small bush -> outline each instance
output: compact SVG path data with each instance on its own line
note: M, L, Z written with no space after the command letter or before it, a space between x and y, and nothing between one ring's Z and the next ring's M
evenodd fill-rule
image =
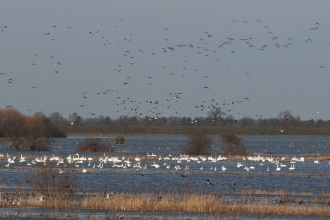
M182 153L184 154L193 155L206 155L210 154L210 151L213 143L212 138L208 129L206 128L196 128L198 129L191 131L193 132L187 135L186 136L186 141L185 145L182 149Z
M109 143L104 143L98 138L87 138L89 139L85 139L84 142L80 143L77 148L76 151L81 152L112 152L114 151L114 147Z
M47 138L37 138L39 139L30 140L32 141L25 143L27 144L22 145L21 150L24 151L50 151L51 149L51 140Z
M44 199L49 198L57 198L61 200L68 200L72 199L77 192L76 181L76 177L74 172L70 172L70 168L66 168L67 171L63 173L59 173L57 168L54 167L54 164L50 164L42 165L44 164L39 164L33 168L30 174L30 179L31 188L36 196L42 196Z
M125 144L125 137L122 135L118 135L114 137L114 143L117 144Z
M234 134L221 134L219 137L219 138L221 142L224 146L222 150L222 154L229 155L246 155L247 153L247 149L245 144L243 140L239 137Z

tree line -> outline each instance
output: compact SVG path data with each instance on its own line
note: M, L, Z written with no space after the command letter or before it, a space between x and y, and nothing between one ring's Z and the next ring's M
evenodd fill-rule
M49 115L50 119L60 125L67 125L71 124L76 125L101 125L124 126L224 126L247 127L279 127L283 128L290 127L305 127L326 128L330 128L330 120L326 121L320 119L316 120L302 120L300 116L293 116L290 111L280 112L278 116L279 117L269 118L256 117L258 118L245 117L238 119L231 115L227 115L218 107L208 111L206 117L197 117L193 118L189 117L178 117L174 116L166 117L144 117L124 115L114 119L109 116L100 115L97 117L84 118L75 112L69 114L68 118L64 118L59 112L54 112Z

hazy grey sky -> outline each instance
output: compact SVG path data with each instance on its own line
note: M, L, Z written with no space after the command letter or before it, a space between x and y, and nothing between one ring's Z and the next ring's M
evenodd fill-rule
M304 120L313 119L330 119L329 83L330 79L330 21L329 17L330 1L305 1L301 0L277 1L144 1L84 1L80 0L64 1L21 1L9 0L0 2L0 74L0 106L4 108L10 105L27 115L42 110L46 115L57 110L65 117L75 111L83 117L92 117L91 113L115 118L122 115L157 116L204 116L214 106L221 107L227 114L239 119L246 116L255 118L260 115L264 118L277 117L280 111L290 110L294 116L300 115Z

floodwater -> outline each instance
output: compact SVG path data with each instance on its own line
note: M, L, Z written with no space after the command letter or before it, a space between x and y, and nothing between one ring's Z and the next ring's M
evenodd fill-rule
M81 153L77 156L75 150L78 144L88 136L71 136L63 139L56 139L52 146L52 150L47 152L19 152L7 151L5 142L0 142L1 146L0 150L3 155L0 165L1 169L0 181L2 185L11 186L13 190L16 185L27 185L29 171L34 165L30 163L34 158L47 156L47 163L54 163L57 168L65 171L66 158L70 155L76 157L93 157L94 161L83 160L76 169L76 174L78 182L78 191L83 192L97 192L100 188L109 193L114 192L155 193L160 191L167 192L179 192L188 188L197 192L212 192L220 195L225 191L227 195L232 192L240 190L263 190L272 192L282 190L299 193L310 192L317 194L321 192L329 192L330 168L329 161L321 161L317 163L310 161L297 161L290 163L293 157L300 158L302 154L321 153L328 153L330 146L330 138L322 136L309 137L285 136L246 136L242 137L248 148L249 153L255 152L263 154L274 161L254 161L246 157L240 161L243 166L238 169L236 161L222 160L212 161L209 157L205 161L179 160L181 149L185 142L185 136L126 136L127 143L123 145L115 145L116 153ZM219 158L222 146L215 137L212 152L212 158ZM136 160L124 163L128 156L141 158L148 155L148 161L142 160L139 164ZM53 156L63 158L65 163L49 162ZM123 161L115 163L108 161L114 156ZM8 158L16 157L15 163L8 163ZM107 162L101 163L97 158L103 158L108 157ZM18 161L21 155L28 158L23 162ZM296 166L294 170L289 169L292 165ZM275 171L278 165L282 170ZM279 158L279 164L274 163ZM220 167L226 167L225 172ZM104 141L111 141L111 139L104 139ZM81 172L84 168L88 172Z

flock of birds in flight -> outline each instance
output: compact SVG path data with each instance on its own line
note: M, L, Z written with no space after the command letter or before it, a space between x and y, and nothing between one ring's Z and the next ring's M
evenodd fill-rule
M98 30L86 30L86 36L81 36L80 44L88 43L92 40L105 46L118 48L115 52L120 61L110 72L112 78L116 79L113 88L104 88L103 84L96 88L83 85L80 92L76 94L81 103L76 108L94 117L100 115L94 107L92 99L99 99L99 97L106 102L112 102L119 118L123 115L149 117L155 119L161 117L178 116L190 116L193 122L195 117L201 116L196 111L204 114L219 106L227 115L235 114L241 115L240 108L255 97L247 97L243 93L241 98L237 100L220 99L214 97L223 97L224 95L218 95L211 84L218 79L198 68L199 63L191 63L188 57L182 57L182 64L172 65L164 63L159 64L159 60L183 52L200 56L200 62L222 63L224 59L229 59L241 50L247 49L264 51L276 48L292 48L296 42L293 38L289 37L282 39L260 20L255 20L263 32L267 32L269 36L263 44L256 42L253 37L236 38L232 37L214 41L212 32L207 31L196 34L200 36L196 43L174 43L178 40L167 37L170 27L164 28L162 32L162 45L157 48L136 49L135 34L129 34L125 37L118 40L110 39L106 31ZM64 38L68 31L70 37L76 28L73 26L61 27L57 25L50 25L45 24L48 31L39 34L51 41L58 41L56 33L59 28ZM66 71L65 67L71 64L56 55L52 55L45 59L50 59L54 74L65 77ZM173 90L168 89L165 93L165 98L157 97L157 95L151 96L163 83L165 77L175 84L180 81L182 86L177 87ZM187 99L191 99L191 94L185 91L186 82L199 82L193 87L200 92L201 101L195 96L196 101L195 105L187 104ZM147 75L135 71L145 71L140 67L145 65L145 60L154 60L159 69L159 73ZM0 77L2 83L7 80L8 84L15 86L15 78L0 69ZM34 71L41 71L36 68L44 61L40 59L39 51L35 51L33 60L30 64ZM146 90L148 95L155 98L143 99L143 93L137 98L135 93L140 93L136 86L140 87L140 90ZM126 21L120 20L117 25L112 26L112 31L120 32L121 26ZM309 30L315 32L321 30L321 24L315 23ZM5 25L0 25L1 32L10 32L12 27ZM251 77L254 73L244 72L241 77ZM313 43L313 39L307 38L302 43L309 44ZM38 89L38 85L30 85L29 89ZM254 21L241 21L246 26ZM262 117L261 112L256 112L255 117ZM12 108L12 104L8 102L7 107ZM180 78L190 78L181 82ZM110 96L110 100L101 96ZM241 22L233 19L233 23ZM320 69L327 68L322 65ZM27 111L32 111L33 106Z

